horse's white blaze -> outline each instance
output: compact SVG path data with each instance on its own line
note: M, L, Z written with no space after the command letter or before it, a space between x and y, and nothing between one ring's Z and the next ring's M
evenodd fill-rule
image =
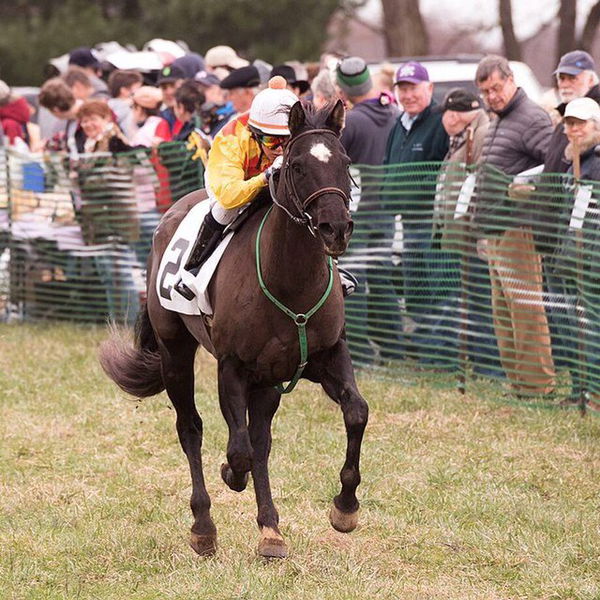
M310 154L322 162L327 163L332 154L331 150L324 144L324 143L320 142L313 145L310 151Z

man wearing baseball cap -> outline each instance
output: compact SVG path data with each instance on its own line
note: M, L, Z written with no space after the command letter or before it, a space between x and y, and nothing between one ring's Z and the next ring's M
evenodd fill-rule
M565 106L571 101L578 98L588 97L600 103L600 88L598 84L598 77L594 60L586 51L576 50L562 56L554 73L557 81L558 92L561 102L556 108L560 115L564 116ZM564 153L567 143L562 120L555 128L549 147L544 165L545 173L565 173L569 166L564 157Z
M371 170L371 177L359 178L360 183L359 190L352 192L353 200L358 203L354 210L354 233L351 247L347 257L339 262L360 266L354 269L360 285L359 291L354 301L346 306L346 313L353 326L348 332L348 343L351 350L364 363L375 357L371 342L377 343L383 357L401 359L403 350L403 338L398 299L392 280L392 268L391 253L381 249L391 248L394 235L394 215L383 210L380 194L381 181L373 178ZM346 123L341 136L341 144L354 165L381 165L384 158L387 138L394 125L399 114L397 106L375 89L368 67L361 57L346 57L339 61L335 70L337 88L341 99L353 106L346 112ZM377 289L377 301L382 308L379 317L386 320L389 326L384 331L373 322L369 328L368 293Z
M433 207L435 191L435 180L430 169L422 169L422 174L415 175L413 168L408 175L405 165L409 163L434 162L442 161L448 150L448 136L442 125L441 114L432 109L437 105L433 99L433 86L426 68L418 62L412 61L401 64L395 75L394 91L396 98L403 109L388 138L384 164L388 165L386 187L391 192L387 200L390 207L395 206L402 219L404 251L402 257L402 275L404 287L404 295L408 316L418 323L424 322L431 308L433 291L428 274L428 255L431 248ZM416 348L419 355L436 353L436 348L426 348L421 345Z
M231 102L235 112L230 119L234 118L238 115L244 113L249 110L253 100L259 90L260 82L260 75L258 69L252 65L247 65L234 70L224 79L221 81L220 86L225 92L225 100Z

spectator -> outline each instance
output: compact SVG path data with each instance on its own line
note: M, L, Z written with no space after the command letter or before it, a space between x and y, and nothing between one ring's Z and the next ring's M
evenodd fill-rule
M322 69L312 81L311 87L313 98L313 102L316 108L319 109L329 102L333 102L338 97L336 89L331 77L330 71L327 69Z
M90 79L93 90L90 97L108 99L109 93L107 85L100 77L102 73L100 62L89 47L79 47L70 52L68 61L69 67L74 66L82 68L86 73Z
M102 100L97 100L91 99L83 103L78 110L77 115L81 127L86 137L83 149L84 153L106 152L110 152L111 139L116 137L122 142L126 144L127 140L114 121L114 116L109 106Z
M230 117L230 121L249 110L255 95L259 92L260 78L259 73L256 67L249 65L232 71L226 78L221 81L221 88L226 90L226 100L232 103L235 113Z
M463 184L472 167L480 159L484 138L489 126L489 119L478 96L466 89L456 88L447 93L442 106L442 123L449 137L449 149L438 175L434 209L434 245L431 278L440 288L438 294L446 298L438 305L440 321L440 327L444 325L453 344L458 345L458 333L460 328L459 309L461 284L464 285L463 292L467 310L468 355L475 374L486 376L500 376L502 372L499 359L492 318L490 281L487 266L476 256L474 239L468 226L469 214L460 219L455 219L458 197ZM463 280L461 283L461 269L464 265Z
M562 277L554 272L552 255L559 241L557 237L561 214L568 212L572 201L570 195L566 197L555 192L563 185L563 175L569 168L570 163L564 155L568 142L562 117L569 102L577 98L588 97L600 103L600 89L593 59L587 52L576 50L562 56L555 71L557 91L561 103L555 109L561 120L554 129L544 164L544 172L538 188L538 207L543 203L543 211L537 210L534 218L537 250L543 254L545 282L550 300L548 314L552 334L554 358L556 364L560 365L564 363L571 369L571 388L570 398L578 403L581 389L578 373L580 371L571 367L578 355L578 341L573 334L571 309L565 307L572 305L572 296Z
M0 127L7 139L7 145L13 145L18 144L20 140L33 150L35 151L39 149L39 144L36 144L36 137L30 135L30 129L31 125L30 120L32 110L26 99L21 97L17 97L12 94L10 88L4 81L0 80ZM33 148L31 143L33 141Z
M175 94L175 99L174 112L176 117L182 124L181 130L174 138L175 141L186 141L192 132L200 129L200 120L198 114L200 107L205 103L205 96L194 81L190 80L185 82L178 89Z
M430 165L422 168L423 172L415 174L414 164L442 160L448 151L448 136L442 125L440 113L433 110L436 104L433 98L433 84L425 67L417 62L407 62L400 66L396 73L394 88L397 100L404 109L397 121L388 138L384 164L388 165L386 176L386 199L390 208L401 215L403 241L402 264L403 294L408 315L421 329L415 332L413 339L415 350L422 356L426 349L425 344L417 345L418 337L431 334L431 325L427 322L431 306L436 303L432 296L432 288L427 271L431 248L433 210L435 187L435 176Z
M86 100L94 97L94 88L91 79L84 70L78 67L71 66L63 76L63 79L72 91L75 98L81 100ZM103 95L100 99L106 99Z
M221 80L225 78L230 73L235 70L249 65L248 61L238 56L234 49L229 46L220 45L210 48L205 55L205 61L206 69L209 73L213 73Z
M403 338L398 300L392 281L391 249L394 235L394 216L382 210L379 193L379 182L371 169L361 169L360 177L361 185L357 207L353 207L354 231L350 251L342 264L351 266L360 283L359 292L347 303L346 310L347 319L350 326L347 333L349 345L356 359L366 363L373 358L373 350L369 340L378 344L382 358L402 358ZM336 80L342 99L353 106L346 114L346 123L341 135L341 142L353 164L379 166L383 163L387 138L394 125L399 114L397 107L392 104L375 89L367 66L364 60L358 57L349 57L340 61L336 70ZM378 333L369 335L368 321L373 325L370 330Z
M573 100L564 107L564 129L568 142L564 152L568 166L567 177L563 179L565 196L571 200L563 206L563 212L558 218L558 235L555 252L549 261L554 304L558 293L559 303L566 309L561 322L560 341L564 346L566 363L571 375L571 392L566 403L579 403L583 391L588 391L591 408L600 409L600 281L597 266L600 249L600 220L595 209L585 209L581 230L577 230L570 224L574 222L574 209L573 198L579 181L586 185L592 185L592 198L596 203L600 198L600 159L595 152L595 148L600 142L600 108L594 99L587 97ZM579 154L580 171L579 180L575 179L574 159ZM577 249L577 234L581 235L581 249Z
M235 112L232 103L225 100L225 90L220 87L220 80L212 73L203 73L202 75L198 74L195 79L199 86L205 97L205 103L201 106L200 113L203 132L213 138L227 122Z
M132 137L135 131L135 125L132 113L132 99L135 91L142 86L143 80L141 73L138 71L129 71L117 69L111 73L108 79L108 86L111 97L108 101L109 106L115 115L117 120L119 127L128 138Z
M506 189L500 198L494 191L493 178L490 168L504 175L512 176L544 162L552 133L551 118L541 107L529 99L523 90L517 87L508 61L503 57L491 55L481 60L476 71L476 83L489 108L496 116L487 133L481 158L482 167L475 215L478 228L478 248L482 257L487 259L492 283L492 304L495 330L502 364L516 394L520 396L550 394L555 386L555 375L547 317L543 301L541 259L535 248L532 231L521 205L506 199Z
M48 80L43 84L38 97L38 102L57 118L65 121L64 131L59 133L46 143L49 150L67 150L72 157L83 151L85 135L77 120L77 113L84 101L75 97L71 89L60 76Z
M299 79L297 75L294 67L288 64L282 64L273 67L269 76L272 77L278 75L282 76L286 81L288 85L288 88L300 98L310 89L310 86L307 79L306 68L302 75L303 79ZM298 68L300 69L301 65Z
M163 68L157 80L157 84L162 92L164 108L159 115L168 122L170 131L170 135L173 136L177 134L181 127L181 123L178 123L174 113L175 96L175 92L181 85L186 77L186 73L181 66L173 64Z
M168 124L159 114L162 100L162 94L160 90L151 86L142 86L135 91L133 95L133 103L132 112L135 123L138 128L131 138L131 142L132 146L144 146L148 147L155 146L164 141L171 141L170 132Z

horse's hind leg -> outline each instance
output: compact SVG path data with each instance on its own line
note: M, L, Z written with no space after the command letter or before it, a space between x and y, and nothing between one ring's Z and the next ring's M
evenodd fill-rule
M347 437L347 447L345 461L340 474L342 488L340 494L335 497L330 514L330 522L335 529L342 532L352 531L357 526L359 504L355 492L361 480L359 466L360 454L363 435L368 419L368 405L359 393L354 376L352 364L345 339L340 339L334 348L322 356L323 361L318 368L319 374L318 379L329 396L340 405L343 414Z
M183 326L176 336L168 341L158 341L161 353L163 378L169 398L172 402L177 414L176 426L181 446L188 459L192 482L192 492L190 504L195 519L191 529L191 546L201 556L213 555L216 550L216 528L210 514L211 503L205 485L202 467L201 453L203 426L194 402L194 358L198 343Z
M219 400L222 413L228 426L229 434L227 449L227 462L221 466L221 475L224 481L232 490L240 492L246 488L248 480L248 474L251 470L253 452L247 426L248 385L243 367L236 358L229 357L219 360L218 371Z
M269 558L283 558L287 556L287 548L278 528L279 516L273 502L270 485L268 469L268 463L271 446L271 422L278 408L280 400L280 394L273 388L252 391L249 400L249 430L253 453L252 473L258 510L257 522L261 532L261 538L258 548L259 555Z

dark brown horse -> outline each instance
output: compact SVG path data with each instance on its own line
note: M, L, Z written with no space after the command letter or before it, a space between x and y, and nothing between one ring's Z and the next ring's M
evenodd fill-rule
M210 499L205 487L201 461L202 422L194 403L194 356L200 343L218 359L219 404L229 430L227 461L221 468L222 478L231 489L242 492L252 474L258 509L257 521L261 532L258 553L266 557L286 557L287 549L278 527L279 516L272 500L267 463L271 446L271 422L280 402L280 393L275 386L295 377L300 363L299 324L324 295L329 283L333 281L331 293L305 324L308 354L302 377L321 384L326 393L341 407L347 434L347 450L340 476L342 485L330 511L330 522L337 531L350 532L357 526L359 503L354 492L360 483L359 462L361 443L368 416L368 405L358 392L344 333L343 293L337 276L326 256L339 256L346 248L353 228L348 209L349 189L348 159L338 139L345 116L341 102L317 111L298 102L290 109L290 137L276 189L275 202L261 230L259 248L262 277L269 293L298 316L295 322L270 300L258 284L256 257L257 233L268 209L257 210L231 240L208 291L214 311L212 319L178 314L162 308L155 288L160 259L177 226L190 208L207 195L195 191L169 209L157 229L149 262L147 306L138 319L134 348L116 334L103 344L99 355L104 370L124 391L139 397L154 395L165 389L177 412L176 426L180 442L189 462L193 489L190 503L195 520L191 529L191 545L200 556L215 553L216 529L210 514Z

